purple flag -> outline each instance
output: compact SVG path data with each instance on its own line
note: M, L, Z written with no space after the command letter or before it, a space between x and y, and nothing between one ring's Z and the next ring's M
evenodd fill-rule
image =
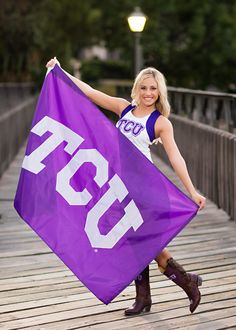
M17 189L14 206L19 214L70 269L101 301L107 304L123 290L162 250L196 214L198 206L167 179L96 107L67 76L57 65L46 77L38 102Z

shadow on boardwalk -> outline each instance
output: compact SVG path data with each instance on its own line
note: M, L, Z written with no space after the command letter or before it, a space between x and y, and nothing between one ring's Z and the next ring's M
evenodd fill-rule
M229 221L226 214L209 201L206 208L170 243L169 248L177 260L181 262L188 271L196 271L203 277L202 296L202 302L194 314L190 316L188 308L188 300L182 291L158 271L155 262L151 264L152 311L145 315L129 318L123 317L123 310L132 303L134 296L134 288L133 284L127 288L109 305L105 306L90 293L33 232L17 215L13 208L13 201L23 154L23 149L0 181L0 329L48 329L52 330L81 329L133 329L137 330L150 329L236 329L236 231L235 224ZM154 159L157 165L175 184L179 185L179 181L170 169L165 166L159 159Z

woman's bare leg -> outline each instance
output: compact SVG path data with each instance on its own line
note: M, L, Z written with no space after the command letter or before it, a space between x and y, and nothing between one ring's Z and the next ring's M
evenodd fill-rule
M157 263L162 273L163 271L164 273L164 269L165 270L167 266L168 260L172 258L171 254L170 253L166 247L155 259L155 260Z

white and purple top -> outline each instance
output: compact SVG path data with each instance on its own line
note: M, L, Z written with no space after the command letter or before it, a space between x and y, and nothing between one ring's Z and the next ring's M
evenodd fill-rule
M157 119L161 114L158 110L153 111L152 113L146 116L140 118L133 115L132 110L137 106L130 104L122 112L120 118L116 125L116 126L135 146L152 162L150 149L149 147L156 138L154 129L155 123Z

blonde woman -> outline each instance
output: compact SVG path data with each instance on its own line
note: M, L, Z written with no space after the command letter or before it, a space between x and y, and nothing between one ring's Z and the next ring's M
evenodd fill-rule
M174 139L172 123L168 120L170 110L170 106L167 97L167 89L165 79L162 73L154 68L146 68L139 73L136 78L131 92L132 103L122 98L112 97L93 88L84 82L66 73L72 80L87 96L91 101L100 106L117 114L120 118L116 126L150 161L152 161L149 147L155 140L160 138L173 168L194 201L199 205L199 210L205 206L205 198L197 192L193 185L189 176L185 162L179 151ZM195 274L187 273L172 257L168 250L164 249L155 259L161 272L184 290L189 298L191 314L196 309L200 302L201 295L198 287L201 285L202 281L201 277ZM151 298L149 280L149 267L147 266L139 276L135 279L136 293L135 303L129 308L125 310L125 316L134 315L150 311L151 307ZM53 67L59 61L55 58L49 61L46 66L48 68Z

